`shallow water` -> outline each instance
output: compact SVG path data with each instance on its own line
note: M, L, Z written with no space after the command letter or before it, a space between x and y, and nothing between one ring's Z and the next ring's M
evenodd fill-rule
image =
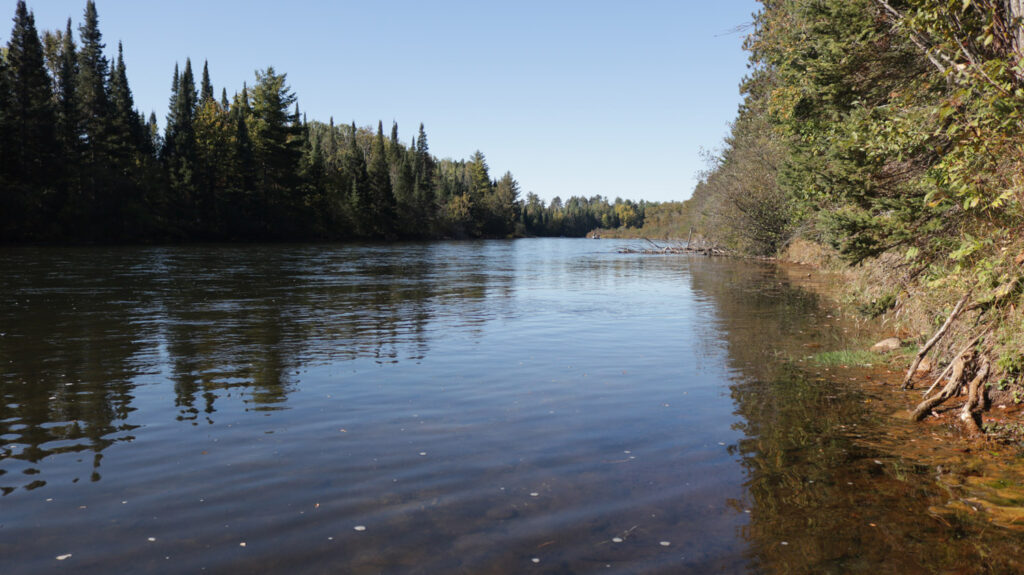
M888 393L801 361L816 350L841 348L852 338L799 273L759 263L617 254L617 242L555 239L378 246L198 246L159 248L5 248L0 257L0 573L156 573L846 573L1013 572L1016 532L990 525L968 506L950 505L967 496L927 459L891 449L900 427L871 408Z

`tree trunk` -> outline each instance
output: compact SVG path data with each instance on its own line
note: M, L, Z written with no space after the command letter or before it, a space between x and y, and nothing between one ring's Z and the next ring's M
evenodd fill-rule
M1019 59L1024 55L1024 27L1021 20L1024 18L1024 0L1005 0L1007 10L1008 22L1013 39L1013 49Z

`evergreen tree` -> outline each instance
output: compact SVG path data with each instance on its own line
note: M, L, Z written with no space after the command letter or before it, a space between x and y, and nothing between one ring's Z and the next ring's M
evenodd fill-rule
M292 192L297 188L299 163L302 154L301 131L298 125L300 119L287 112L296 102L296 97L287 84L285 74L278 74L270 67L264 71L256 73L256 84L252 91L252 115L251 134L256 174L257 191L263 215L263 223L269 233L279 237L293 226L295 213L302 205L301 199L292 197Z
M53 179L52 170L56 154L55 126L56 122L52 102L53 97L50 79L46 70L42 45L32 16L23 0L17 3L15 22L7 49L7 57L10 92L8 129L15 145L5 157L9 163L6 170L11 188L13 213L24 229L12 233L26 238L39 233L43 225L43 209L46 202L45 194L52 192Z
M123 56L123 47L119 41L117 59L110 80L110 99L112 115L111 126L112 130L111 137L115 151L113 155L118 162L133 160L132 155L136 153L140 143L139 118L134 106L133 96L129 86Z
M210 78L208 67L208 61L204 61L199 102L200 105L209 100L212 101L214 98L214 90Z
M509 171L498 182L494 189L493 199L491 209L494 219L495 228L494 234L507 236L516 233L516 223L520 217L521 206L519 200L520 186ZM597 226L588 226L587 232Z
M247 85L243 83L242 91L235 94L230 110L229 122L234 134L231 144L227 177L228 183L221 215L225 223L225 232L230 237L240 237L251 238L257 236L256 223L259 218L258 209L254 195L255 181L254 177L255 167L253 148L249 130L249 124L252 117L252 109L250 105Z
M419 127L418 134L411 147L414 152L413 170L414 178L414 189L413 194L420 213L424 214L425 221L428 225L432 224L435 200L434 161L429 152L428 140L422 122Z
M0 57L0 241L17 239L15 232L15 227L20 216L15 191L10 183L12 162L10 157L13 152L13 144L11 124L10 80L8 66L5 58Z
M142 149L148 135L144 133L144 125L135 109L133 97L128 82L122 46L119 42L117 59L111 75L109 85L111 116L108 135L109 141L108 149L112 178L109 184L111 228L110 232L116 236L132 238L141 236L144 217L142 192L140 185L142 178L138 168L143 164Z
M369 182L370 207L369 214L374 227L374 235L378 237L389 237L394 233L395 200L391 184L390 173L386 156L385 143L382 126L382 122L379 122L377 134L373 141L369 164L367 170Z
M166 159L171 191L171 204L174 212L170 219L178 224L180 233L190 234L197 224L195 171L196 167L195 130L194 125L197 102L197 93L190 59L186 59L185 67L178 78L177 88L172 97L174 108L172 112L173 120L169 115L166 140L171 146L170 153Z
M87 0L84 21L79 28L81 48L78 54L78 80L76 92L84 135L84 155L86 184L91 198L100 189L106 157L105 144L108 138L110 115L109 96L107 90L109 71L109 63L104 53L105 48L99 28L97 11L93 0Z
M235 128L230 113L212 98L207 97L200 101L194 124L196 156L196 204L198 229L201 236L213 239L223 237L224 231L222 214L226 209L224 197L232 169L231 151Z
M165 119L165 133L161 155L168 163L170 158L174 156L175 151L175 128L177 124L178 99L178 95L180 80L180 76L178 64L175 64L168 106L168 113Z
M66 26L66 30L62 36L62 43L59 55L59 64L56 81L57 119L57 135L65 168L65 176L70 177L74 174L81 150L81 118L77 96L78 70L78 60L77 51L72 32L72 23L69 17Z
M356 139L357 132L355 122L351 126L350 140L345 153L344 164L351 216L351 220L356 234L361 236L370 234L372 229L368 220L370 211L369 190L367 167L363 152Z
M492 189L492 184L489 174L489 169L484 154L478 149L471 158L468 164L469 178L469 189L468 196L470 213L474 224L473 235L481 233L483 224L492 216L487 208Z

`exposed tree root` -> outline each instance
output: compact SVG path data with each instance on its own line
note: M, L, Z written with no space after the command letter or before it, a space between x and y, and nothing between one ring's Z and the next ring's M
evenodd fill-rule
M954 396L963 384L964 375L967 371L969 366L974 360L974 352L970 350L958 356L952 364L952 371L947 384L939 393L927 398L916 407L912 414L913 421L920 421L930 413L935 408Z
M990 365L987 358L982 358L980 367L975 376L968 385L968 399L961 409L960 418L963 423L970 431L972 435L983 435L984 432L981 426L981 413L984 407L984 392L982 386L983 382L988 376L990 369Z

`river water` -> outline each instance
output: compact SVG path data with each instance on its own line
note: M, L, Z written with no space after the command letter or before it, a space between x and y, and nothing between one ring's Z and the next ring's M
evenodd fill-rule
M808 366L807 355L844 346L854 337L800 271L752 262L619 254L616 241L534 240L386 245L210 246L101 248L3 248L0 253L0 568L2 573L759 573L973 573L1016 569L1017 532L977 518L935 463L891 449L892 420L872 407L886 394L849 373Z

